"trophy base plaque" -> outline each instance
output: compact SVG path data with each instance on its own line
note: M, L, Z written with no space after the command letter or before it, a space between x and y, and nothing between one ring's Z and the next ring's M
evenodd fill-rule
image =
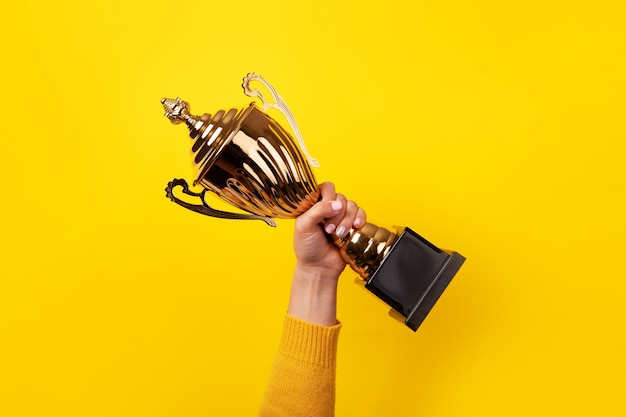
M391 307L390 314L396 318L402 320L411 330L416 331L466 259L456 251L449 253L438 248L406 226L394 243L388 254L380 265L366 281L365 287Z

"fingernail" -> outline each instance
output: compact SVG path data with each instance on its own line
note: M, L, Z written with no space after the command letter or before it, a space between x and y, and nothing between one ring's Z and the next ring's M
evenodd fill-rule
M326 233L331 234L335 231L336 226L333 224L327 224L325 228Z
M355 227L361 227L363 224L363 219L359 217L355 219L354 224Z
M342 203L339 201L333 201L331 204L332 209L336 211L340 210L342 207Z
M343 226L341 226L337 229L336 234L339 238L340 236L340 238L344 236L346 232L346 228Z

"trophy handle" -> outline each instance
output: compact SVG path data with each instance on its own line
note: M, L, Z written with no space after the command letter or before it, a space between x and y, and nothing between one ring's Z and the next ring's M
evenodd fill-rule
M242 86L246 95L250 97L258 96L263 104L263 112L270 108L278 109L287 119L296 137L302 151L311 165L318 168L320 166L319 162L308 153L305 143L296 121L288 106L269 82L268 82L261 76L256 73L249 73L243 80ZM257 89L250 89L250 82L255 80L264 85L269 91L274 99L275 103L268 103L262 93Z
M249 214L233 213L214 209L208 205L205 200L205 194L207 190L203 188L202 192L198 193L191 191L187 182L183 179L174 179L170 181L165 189L167 197L177 204L190 210L198 213L213 217L227 219L256 220L261 220L270 226L276 227L276 223L272 218ZM177 198L174 194L174 188L178 186L182 187L182 193L192 196L197 197L201 200L202 205L191 204Z

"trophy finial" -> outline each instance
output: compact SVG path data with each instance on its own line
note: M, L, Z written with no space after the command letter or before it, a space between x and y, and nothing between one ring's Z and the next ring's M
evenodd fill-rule
M165 110L165 116L174 124L178 124L182 122L187 120L190 116L188 112L190 107L188 102L183 101L181 98L172 99L166 98L162 98L161 103Z

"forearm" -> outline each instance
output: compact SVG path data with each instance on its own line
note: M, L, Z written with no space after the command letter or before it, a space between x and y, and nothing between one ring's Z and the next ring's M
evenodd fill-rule
M308 268L304 266L297 265L294 272L291 289L288 312L291 316L310 323L326 326L331 326L337 324L337 281L340 271L327 270L322 268Z
M337 287L339 276L347 266L338 249L329 239L329 235L340 236L344 230L365 224L365 214L354 202L346 200L345 196L335 193L333 184L325 183L320 186L321 200L296 219L294 234L294 249L296 261L284 330L279 351L273 366L264 401L261 407L260 416L284 417L334 417L337 342L340 325L337 320ZM320 225L325 224L324 230Z

